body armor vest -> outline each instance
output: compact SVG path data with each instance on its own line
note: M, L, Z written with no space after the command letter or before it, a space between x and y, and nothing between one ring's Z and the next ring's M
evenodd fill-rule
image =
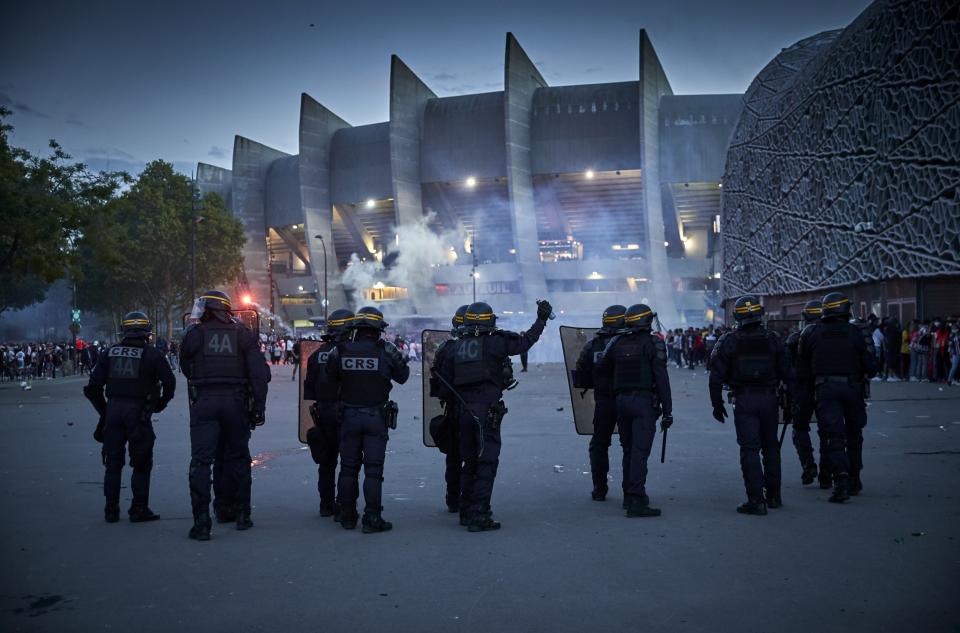
M774 351L767 333L763 328L750 332L738 332L735 346L732 385L771 385L776 383Z
M592 380L595 396L608 397L612 396L614 392L613 384L608 374L599 371L598 364L602 358L607 345L612 337L608 335L597 335L587 344L591 346L589 352L591 356L592 368Z
M144 360L145 345L139 341L124 341L120 344L113 346L106 351L107 370L106 395L109 398L147 398L156 387L146 374L145 359Z
M453 343L454 375L454 386L469 386L489 382L502 388L504 375L503 361L487 353L485 349L488 336L465 336Z
M234 324L209 321L197 325L198 335L202 337L202 348L192 359L192 371L191 382L198 384L242 384L248 382L248 375L245 358L241 352L239 345L240 326Z
M340 399L347 404L370 407L382 405L387 401L391 387L390 370L382 349L380 341L367 339L342 343L338 346L340 358Z
M614 369L613 376L613 388L616 393L631 391L652 391L654 386L649 334L642 333L623 336L608 353L613 354Z
M336 347L336 343L329 341L324 341L319 347L315 353L315 361L317 366L317 370L311 374L315 377L313 384L314 395L318 401L335 401L339 399L339 390L337 384L329 381L326 371L327 358L332 350Z
M859 378L862 374L858 352L854 343L855 338L860 336L859 330L854 326L842 321L824 322L817 331L817 342L812 351L813 356L812 363L814 375L818 377L827 376L843 376Z

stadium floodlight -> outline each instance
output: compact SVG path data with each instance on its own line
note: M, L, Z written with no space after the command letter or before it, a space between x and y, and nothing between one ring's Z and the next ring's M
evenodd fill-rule
M477 181L475 177L471 176L466 179L466 186L471 189L475 187L477 183Z

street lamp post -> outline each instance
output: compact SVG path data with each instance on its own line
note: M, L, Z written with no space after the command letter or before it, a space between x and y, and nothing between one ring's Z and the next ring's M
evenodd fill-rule
M324 274L323 295L324 322L326 327L328 308L328 287L327 282L328 278L327 269L327 256L324 238L318 233L315 238L319 239L322 247L323 255L323 268Z
M199 191L196 184L195 178L191 183L191 271L190 275L191 289L191 302L195 300L197 296L196 287L196 242L198 225L203 222L205 218L197 215L197 202Z

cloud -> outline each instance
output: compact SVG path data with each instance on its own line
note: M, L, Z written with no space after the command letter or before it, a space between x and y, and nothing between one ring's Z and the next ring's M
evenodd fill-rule
M208 152L208 156L216 158L226 158L227 154L226 149L218 146L212 146Z
M458 77L457 75L445 72L441 72L432 76L432 80L445 82L446 81L455 81Z
M138 159L129 153L114 147L105 146L101 147L88 148L82 151L86 155L94 158L115 159L126 161L138 162Z
M46 119L50 118L48 114L43 113L24 103L16 101L6 93L0 92L0 106L6 106L15 112L29 116Z
M89 129L92 129L92 127L83 121L79 119L75 118L69 118L65 121L67 125Z

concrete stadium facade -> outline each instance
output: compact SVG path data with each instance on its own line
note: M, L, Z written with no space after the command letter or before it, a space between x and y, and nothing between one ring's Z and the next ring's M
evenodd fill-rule
M243 290L287 319L298 323L323 316L325 268L329 306L377 304L389 314L444 316L476 296L506 314L533 310L535 298L548 298L567 315L591 319L610 303L648 302L667 324L702 324L715 318L719 293L718 239L721 183L728 142L742 109L742 95L675 95L646 32L639 31L640 76L636 81L550 87L512 34L505 36L504 91L446 97L438 97L398 56L391 59L388 122L354 127L305 93L301 99L298 155L289 155L243 137L235 137L232 170L199 164L196 183L202 192L220 192L246 229ZM426 224L446 255L417 260L403 228ZM425 282L410 267L420 261L429 268ZM390 271L410 271L410 284ZM354 274L370 265L369 274Z
M725 303L746 292L760 294L769 314L781 318L797 318L805 301L835 289L848 293L858 315L895 316L902 322L960 314L960 71L960 2L938 0L876 1L845 29L825 32L786 48L759 73L744 97L745 106L730 144L722 197L722 291Z

